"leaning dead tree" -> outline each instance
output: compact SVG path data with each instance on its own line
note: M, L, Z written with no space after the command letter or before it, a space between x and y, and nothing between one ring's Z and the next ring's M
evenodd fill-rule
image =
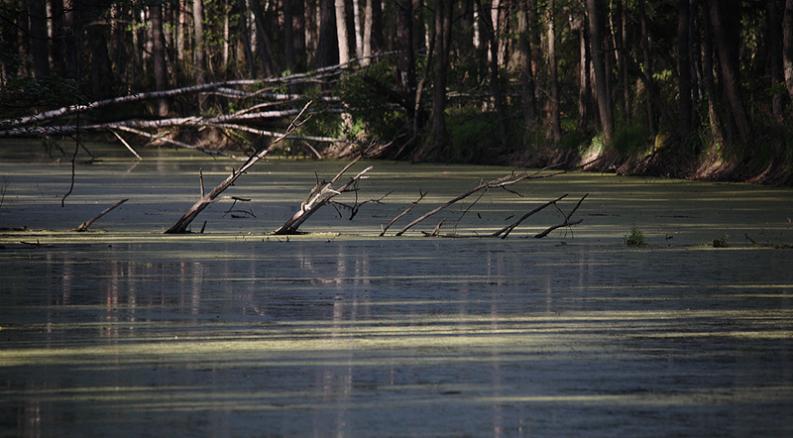
M262 148L254 154L250 156L244 164L237 170L232 170L232 173L222 181L209 192L205 194L204 189L203 176L200 174L200 182L201 196L182 216L175 224L165 231L166 234L175 234L186 233L189 226L199 213L212 203L227 189L231 186L245 173L259 161L279 146L282 141L306 120L301 120L312 102L308 101L303 107L287 128L284 133L273 141L269 146Z
M341 184L340 181L343 177L360 159L360 157L350 162L333 177L330 181L318 180L304 201L301 202L298 209L282 226L275 230L273 234L278 235L293 235L299 233L298 229L304 222L320 209L327 205L342 206L357 211L357 203L351 207L344 204L337 203L333 200L338 196L350 192L357 192L359 183L374 166L369 166L359 172Z

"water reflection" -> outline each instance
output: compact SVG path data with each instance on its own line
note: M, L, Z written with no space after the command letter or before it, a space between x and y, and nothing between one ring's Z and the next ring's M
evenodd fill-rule
M707 434L730 417L730 433L784 434L793 427L785 414L793 407L793 275L781 259L788 252L617 251L585 245L561 247L528 245L524 242L353 241L325 242L280 243L81 246L34 251L14 250L1 253L0 341L0 433L13 435L94 434L167 435L182 432L228 436L263 434L328 436L422 434L521 436L542 433L575 435L583 431L624 434L653 433L654 426L685 434ZM670 279L669 272L684 272L686 279Z

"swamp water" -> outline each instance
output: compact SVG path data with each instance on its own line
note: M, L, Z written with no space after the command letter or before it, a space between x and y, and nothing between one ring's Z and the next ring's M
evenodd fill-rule
M6 189L0 215L1 227L27 226L31 231L0 231L0 436L550 436L792 435L793 426L793 250L751 245L744 236L778 245L793 244L793 191L756 186L639 179L595 174L567 174L514 186L524 197L504 191L489 192L457 223L468 203L449 211L444 229L468 235L493 231L541 202L569 192L568 210L583 193L590 194L576 216L585 220L572 231L561 229L542 241L527 237L560 220L551 209L529 220L506 240L424 238L417 232L401 238L376 238L381 226L424 191L429 192L416 214L510 169L490 167L417 165L379 162L361 188L361 199L377 198L390 191L382 204L366 204L353 221L339 220L331 207L311 218L302 229L316 234L286 238L266 235L285 220L314 183L315 175L332 176L344 163L276 160L261 163L226 194L253 199L234 208L251 210L257 217L232 218L230 201L221 201L200 215L193 228L207 221L204 235L164 236L160 234L197 198L200 167L210 187L240 163L154 149L139 163L120 156L77 166L76 188L61 209L60 198L69 187L70 164L7 158L0 162L0 185ZM131 200L94 225L91 233L66 232L123 197ZM634 225L644 233L648 246L628 249L622 240ZM712 248L712 240L725 240L727 248ZM438 218L416 230L432 231Z

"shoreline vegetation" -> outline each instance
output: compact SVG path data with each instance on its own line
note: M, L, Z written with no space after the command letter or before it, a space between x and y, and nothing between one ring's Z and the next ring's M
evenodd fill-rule
M142 2L41 0L0 2L0 14L7 22L0 33L0 145L4 138L41 138L70 153L89 139L113 142L140 159L136 149L147 145L176 146L212 154L256 152L282 137L295 115L309 101L314 103L305 123L293 129L273 154L320 158L382 158L416 162L446 162L615 172L619 174L749 182L782 185L793 183L793 0L768 1L761 9L749 1L723 2L714 0L520 1L308 0L304 1L168 0Z

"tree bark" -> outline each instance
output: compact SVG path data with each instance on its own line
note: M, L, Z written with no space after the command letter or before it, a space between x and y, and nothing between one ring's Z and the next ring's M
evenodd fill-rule
M65 52L64 7L63 0L50 0L50 13L52 17L52 42L51 49L52 63L56 74L66 77Z
M578 81L578 129L584 131L589 128L591 100L592 100L590 83L589 79L591 66L590 61L589 41L586 21L585 17L580 20L578 31L579 49L577 77Z
M677 11L677 63L678 85L678 131L682 140L687 141L691 134L692 122L692 97L691 74L691 60L689 48L690 44L690 0L678 0Z
M782 101L783 93L780 93L777 87L784 82L783 65L783 55L782 44L783 40L782 29L783 14L780 13L778 0L770 0L766 2L766 17L768 60L767 72L770 79L770 89L772 90L771 101L772 114L777 121L783 120L783 106Z
M193 51L194 73L196 84L203 84L205 81L206 63L205 58L204 33L203 26L203 5L202 0L192 0L193 25L194 37Z
M274 51L272 45L268 32L267 17L265 11L263 10L259 0L251 0L250 5L254 16L256 28L257 51L260 51L259 55L265 68L265 74L269 76L276 75L280 72L280 68L273 55Z
M602 0L586 0L589 23L590 42L595 78L595 84L598 96L597 102L601 128L603 130L604 142L610 146L613 144L614 136L614 123L611 99L607 91L605 65L603 43L603 5Z
M152 50L153 70L156 90L163 90L167 88L167 75L166 60L164 46L162 14L162 4L161 0L154 0L149 7L152 30ZM168 114L168 101L160 98L157 102L157 115L164 116Z
M430 132L424 147L419 149L414 158L435 160L445 155L449 141L445 120L447 72L449 59L451 38L451 18L453 7L453 2L449 0L435 0L434 5L435 40L436 60L433 66L433 94L431 119L432 123Z
M359 0L352 0L353 14L353 18L355 38L354 37L355 45L355 50L356 58L360 59L363 55L363 32L360 14L360 7Z
M319 0L319 38L317 50L316 61L317 67L321 67L333 65L339 63L339 57L337 37L337 33L334 6L334 0Z
M561 132L560 113L559 92L556 47L556 25L555 0L550 0L548 4L547 19L547 37L548 51L547 56L549 78L548 121L547 119L549 137L556 145L561 139L562 134Z
M784 75L786 87L791 100L793 100L793 0L786 0L783 21L783 47L784 53L783 57L784 61Z
M710 19L719 59L719 67L721 75L721 85L728 102L731 116L735 124L739 139L745 146L750 138L750 127L747 115L744 108L740 90L739 62L740 26L740 7L737 3L723 2L716 0L708 0L709 12Z
M335 0L335 14L336 22L337 42L339 57L339 64L345 64L350 61L349 42L347 29L346 10L346 0Z
M534 123L536 119L536 97L534 93L534 76L531 69L532 58L531 43L529 29L529 22L528 1L521 1L521 7L518 12L517 21L518 43L519 62L518 66L520 74L521 86L521 97L523 113L525 138L524 139L527 143L534 128Z
M36 78L41 79L49 75L48 39L47 32L47 13L45 0L27 0L27 4L29 23L29 35L28 35L33 64L33 71Z

